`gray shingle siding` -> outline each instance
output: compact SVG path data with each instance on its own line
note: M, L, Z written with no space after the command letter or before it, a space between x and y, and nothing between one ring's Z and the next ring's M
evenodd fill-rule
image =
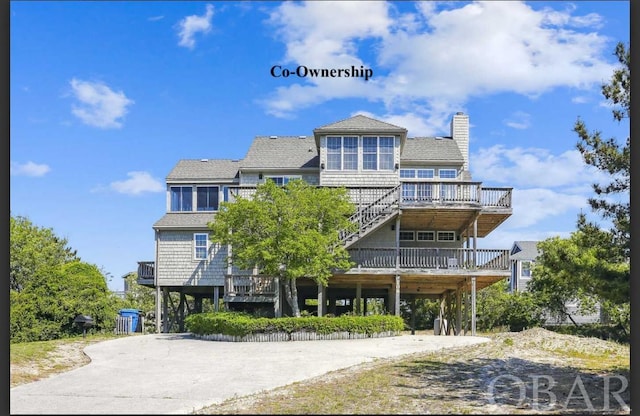
M158 284L162 286L170 286L174 285L185 286L224 286L224 276L227 270L227 247L214 244L209 245L208 260L194 260L194 244L193 239L194 231L161 231L158 235L157 247L158 253L158 263L157 272Z

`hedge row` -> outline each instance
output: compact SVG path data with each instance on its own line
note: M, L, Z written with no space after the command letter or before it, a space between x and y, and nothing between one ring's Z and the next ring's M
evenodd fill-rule
M215 312L211 313L190 314L185 320L185 324L188 331L197 335L221 334L235 336L244 336L250 334L283 332L290 334L294 332L314 332L320 334L328 334L336 332L345 332L367 334L372 334L386 332L398 332L404 330L404 323L401 317L388 315L354 316L343 315L336 317L288 317L276 318L254 317L245 313L229 312Z

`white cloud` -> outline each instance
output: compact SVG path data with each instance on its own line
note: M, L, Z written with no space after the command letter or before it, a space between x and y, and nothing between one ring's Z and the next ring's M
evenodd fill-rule
M132 105L134 101L126 97L122 91L114 91L104 84L99 82L93 82L80 80L73 78L70 82L73 95L79 102L72 106L72 114L79 118L83 122L88 125L100 128L121 128L123 123L119 120L126 115L128 106Z
M571 99L571 102L577 104L582 104L590 102L588 97L579 95L580 96L576 96Z
M17 162L11 161L10 164L10 175L15 176L25 176L38 177L43 176L51 170L49 166L45 164L37 164L31 161L21 164Z
M160 15L158 16L149 17L147 20L149 21L153 21L153 22L161 20L165 17L161 15Z
M201 33L206 34L210 32L212 28L211 21L215 10L211 4L207 4L205 14L201 16L195 15L191 15L184 18L177 23L178 35L180 39L178 45L191 49L195 48L195 35L200 32Z
M440 3L418 2L414 13L399 14L395 4L383 2L312 2L302 3L285 2L270 15L269 21L286 47L283 64L305 65L309 67L340 68L363 65L374 69L374 77L366 83L357 78L291 80L291 84L277 89L262 101L269 113L283 117L303 108L338 98L361 98L383 102L389 115L411 111L424 117L448 119L452 112L460 111L469 98L508 91L533 97L558 87L590 88L608 78L614 67L603 52L609 39L595 31L602 21L597 14L578 15L574 6L561 11L548 8L537 10L522 2L480 2L466 3L450 2L442 9Z
M161 192L165 190L165 187L162 182L152 177L148 172L140 171L127 172L128 179L121 181L117 181L113 182L109 185L110 189L123 194L136 195L147 192Z
M504 124L512 128L517 129L528 129L531 125L531 118L530 114L520 111L516 111L518 112L513 113L509 119L504 119Z
M551 154L548 150L537 148L507 148L502 145L496 145L489 148L482 148L476 153L470 156L475 180L490 181L524 187L582 187L593 182L601 182L607 179L602 173L585 164L579 151L575 150L566 151L558 155Z
M560 216L573 211L577 212L581 209L587 209L587 199L584 195L570 194L563 192L557 192L549 189L537 188L529 189L513 189L512 200L513 215L505 223L503 228L507 229L522 228L534 225L545 219L556 216Z

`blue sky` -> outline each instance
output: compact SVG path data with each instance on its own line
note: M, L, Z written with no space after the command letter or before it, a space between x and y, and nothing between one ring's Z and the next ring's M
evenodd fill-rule
M93 2L10 2L10 214L23 216L65 238L83 260L97 265L109 274L111 289L122 290L122 275L137 268L137 261L154 260L153 225L165 212L164 178L180 159L243 158L256 135L311 135L314 128L361 113L408 128L410 135L448 135L451 116L461 110L470 116L470 168L474 179L488 186L513 186L513 216L489 236L478 241L480 248L510 248L514 240L537 240L556 235L565 236L574 230L578 212L587 212L592 181L607 179L585 167L575 147L578 138L572 129L577 117L582 117L590 129L600 129L605 137L627 138L629 123L615 123L599 89L618 65L613 52L617 41L629 43L629 2L604 1L574 2L329 2ZM270 71L275 64L288 68L369 68L373 78L274 78Z

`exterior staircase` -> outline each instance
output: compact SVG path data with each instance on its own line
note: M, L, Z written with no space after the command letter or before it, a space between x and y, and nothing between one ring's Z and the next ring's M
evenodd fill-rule
M340 231L340 239L346 249L362 238L376 230L399 214L399 199L400 185L398 185L370 203L366 205L359 207L358 211L348 219L352 222L358 224L358 228L355 232Z

